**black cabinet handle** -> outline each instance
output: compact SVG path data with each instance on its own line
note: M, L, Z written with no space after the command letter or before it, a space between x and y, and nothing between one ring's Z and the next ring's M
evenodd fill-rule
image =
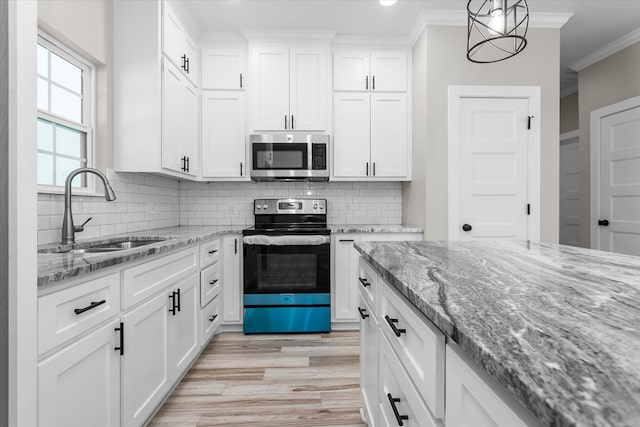
M284 128L286 131L287 127L287 116L285 113L284 118Z
M183 157L179 160L181 161L181 165L180 169L183 171L185 171L186 159L186 157Z
M376 174L375 170L376 164L377 163L373 162L372 167L373 176L377 175Z
M74 309L75 314L78 315L95 308L107 302L104 298L103 300L95 302L91 302L88 306L78 309Z
M598 225L601 226L605 226L605 227L609 225L609 221L605 219L606 220L598 220Z
M176 292L177 294L177 310L178 312L181 311L181 290L178 288Z
M209 253L210 255L215 253L219 251L217 249L213 249L213 250L208 251L208 255Z
M368 90L368 76L366 76L365 79L365 89Z
M189 58L186 58L186 65L185 63L186 67L185 70L188 75L190 72L189 62Z
M339 239L340 242L354 242L354 239Z
M292 113L291 118L291 128L293 131L294 127L294 116Z
M400 334L406 333L406 329L401 328L397 328L395 324L398 322L398 319L394 319L389 317L389 315L385 315L385 319L390 327L398 338L402 335Z
M393 397L390 392L389 394L388 392L387 396L395 417L398 424L398 426L403 426L403 420L407 420L410 418L406 415L400 415L398 410L396 406L396 403L398 403L402 400L399 398L393 398Z
M118 347L114 347L114 350L119 351L121 356L125 355L124 354L124 323L120 321L120 326L113 329L117 332L119 331L120 335L120 344Z
M464 224L462 227L462 230L466 232L468 232L472 230L472 226L468 224Z
M186 64L187 58L185 53L181 58L182 59L182 63L181 68L186 71Z
M372 284L368 282L367 279L366 279L359 277L358 279L363 287L366 287L371 285Z
M240 88L243 88L243 76L241 72L240 75Z
M369 176L369 162L367 162L366 165L366 176Z
M187 156L186 159L186 172L189 172L190 170L190 157Z
M371 317L367 314L366 313L366 309L363 309L359 307L357 308L358 310L360 315L363 320L369 317Z
M176 314L176 293L174 290L169 297L172 301L172 308L168 310L174 317Z
M220 279L215 279L208 282L210 283L208 284L212 285L216 284L219 280Z
M209 318L209 322L212 322L219 316L216 314L214 315Z
M243 174L243 164L244 163L240 162L240 175L242 178Z
M238 238L234 239L234 253L237 254L238 252L238 239L236 239Z
M375 76L376 75L372 76L372 90L375 90Z

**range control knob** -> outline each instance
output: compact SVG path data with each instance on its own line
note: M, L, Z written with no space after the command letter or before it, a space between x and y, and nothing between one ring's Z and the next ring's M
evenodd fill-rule
M314 209L318 209L318 204L316 203L313 204L313 209L316 210Z

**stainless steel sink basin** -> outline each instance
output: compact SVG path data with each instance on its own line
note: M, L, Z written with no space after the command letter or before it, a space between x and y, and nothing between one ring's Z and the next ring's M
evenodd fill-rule
M157 243L166 240L161 238L135 238L127 239L125 238L106 243L93 244L89 243L82 243L76 244L71 247L57 247L47 250L43 250L39 252L62 253L74 253L78 254L101 253L107 253L119 251Z

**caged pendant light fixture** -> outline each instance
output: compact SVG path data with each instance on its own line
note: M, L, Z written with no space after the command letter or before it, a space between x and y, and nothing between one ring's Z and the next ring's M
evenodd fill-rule
M468 15L467 57L470 61L478 63L492 63L507 59L519 53L525 48L527 43L526 36L529 20L529 10L525 0L469 0L467 5Z

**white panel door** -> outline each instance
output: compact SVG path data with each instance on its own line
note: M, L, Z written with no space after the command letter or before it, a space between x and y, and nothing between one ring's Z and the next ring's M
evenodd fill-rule
M334 50L333 59L333 89L336 91L364 91L370 88L369 76L370 64L370 56L368 51L364 50L341 50Z
M354 241L360 241L360 236L348 235L337 235L334 239L333 243L334 253L334 262L332 267L334 270L334 289L332 293L333 302L332 306L333 316L333 321L341 322L346 321L355 322L359 318L357 309L358 303L358 288L359 260L360 256L359 253L353 246Z
M124 325L124 354L121 361L121 377L122 427L139 426L147 419L169 390L171 386L168 358L169 353L168 334L168 310L170 301L167 293L162 293L122 317Z
M224 236L222 240L223 264L222 277L223 281L222 290L222 309L223 311L222 322L226 324L235 324L242 323L243 319L242 312L242 285L240 271L240 261L242 242L238 235Z
M199 99L198 90L189 82L185 80L181 88L182 100L182 115L180 136L181 146L180 148L183 155L187 157L187 167L185 173L194 176L198 175L199 167L198 157L199 145Z
M559 243L567 245L580 246L580 198L579 192L580 186L579 179L580 175L579 170L579 147L578 138L575 137L562 143L560 147L560 187L559 191L560 197L560 218Z
M640 256L640 106L601 118L600 147L600 185L599 218L592 218L599 223L599 249L614 252ZM608 226L602 225L604 221L608 221Z
M372 168L369 176L395 178L401 178L407 176L408 166L407 106L407 98L405 93L376 94L371 94L371 154Z
M245 120L245 112L244 91L202 91L202 176L206 178L243 178L247 176L246 165Z
M39 427L48 426L82 427L87 426L114 426L120 424L120 353L113 350L119 343L119 337L114 329L118 326L118 322L113 321L89 335L73 343L38 365L38 423Z
M167 56L176 67L180 67L184 64L182 56L186 54L183 50L184 29L178 16L174 10L168 2L163 2L163 9L164 9L162 25L163 25L162 44L163 53Z
M245 54L243 49L239 48L210 48L202 50L202 89L233 90L244 89L245 84L244 77L244 60Z
M296 130L310 130L318 131L325 130L327 126L327 114L328 86L327 82L328 68L328 50L321 48L291 48L289 57L290 65L290 80L289 84L290 96L290 118L289 129Z
M349 177L367 177L370 173L370 95L366 93L334 93L334 122L333 161L333 173L336 178Z
M251 90L252 119L251 126L253 130L284 130L290 128L289 107L289 47L271 46L267 47L257 46L252 49L251 66L252 92Z
M527 127L528 99L485 98L461 98L460 104L459 178L460 240L497 238L528 239L528 214L527 209L528 173L527 169L528 135Z
M176 304L178 308L175 314L169 313L169 333L171 373L171 383L174 383L190 365L198 353L200 348L198 336L198 320L200 312L199 289L199 274L194 274L170 290L178 292Z
M183 172L183 163L182 159L184 155L181 150L182 131L184 112L184 101L183 90L184 78L175 66L173 66L166 58L163 60L162 79L162 128L161 155L162 167L168 169L178 172Z
M376 91L394 91L403 92L407 90L407 56L406 51L400 50L381 49L371 51L371 90Z

